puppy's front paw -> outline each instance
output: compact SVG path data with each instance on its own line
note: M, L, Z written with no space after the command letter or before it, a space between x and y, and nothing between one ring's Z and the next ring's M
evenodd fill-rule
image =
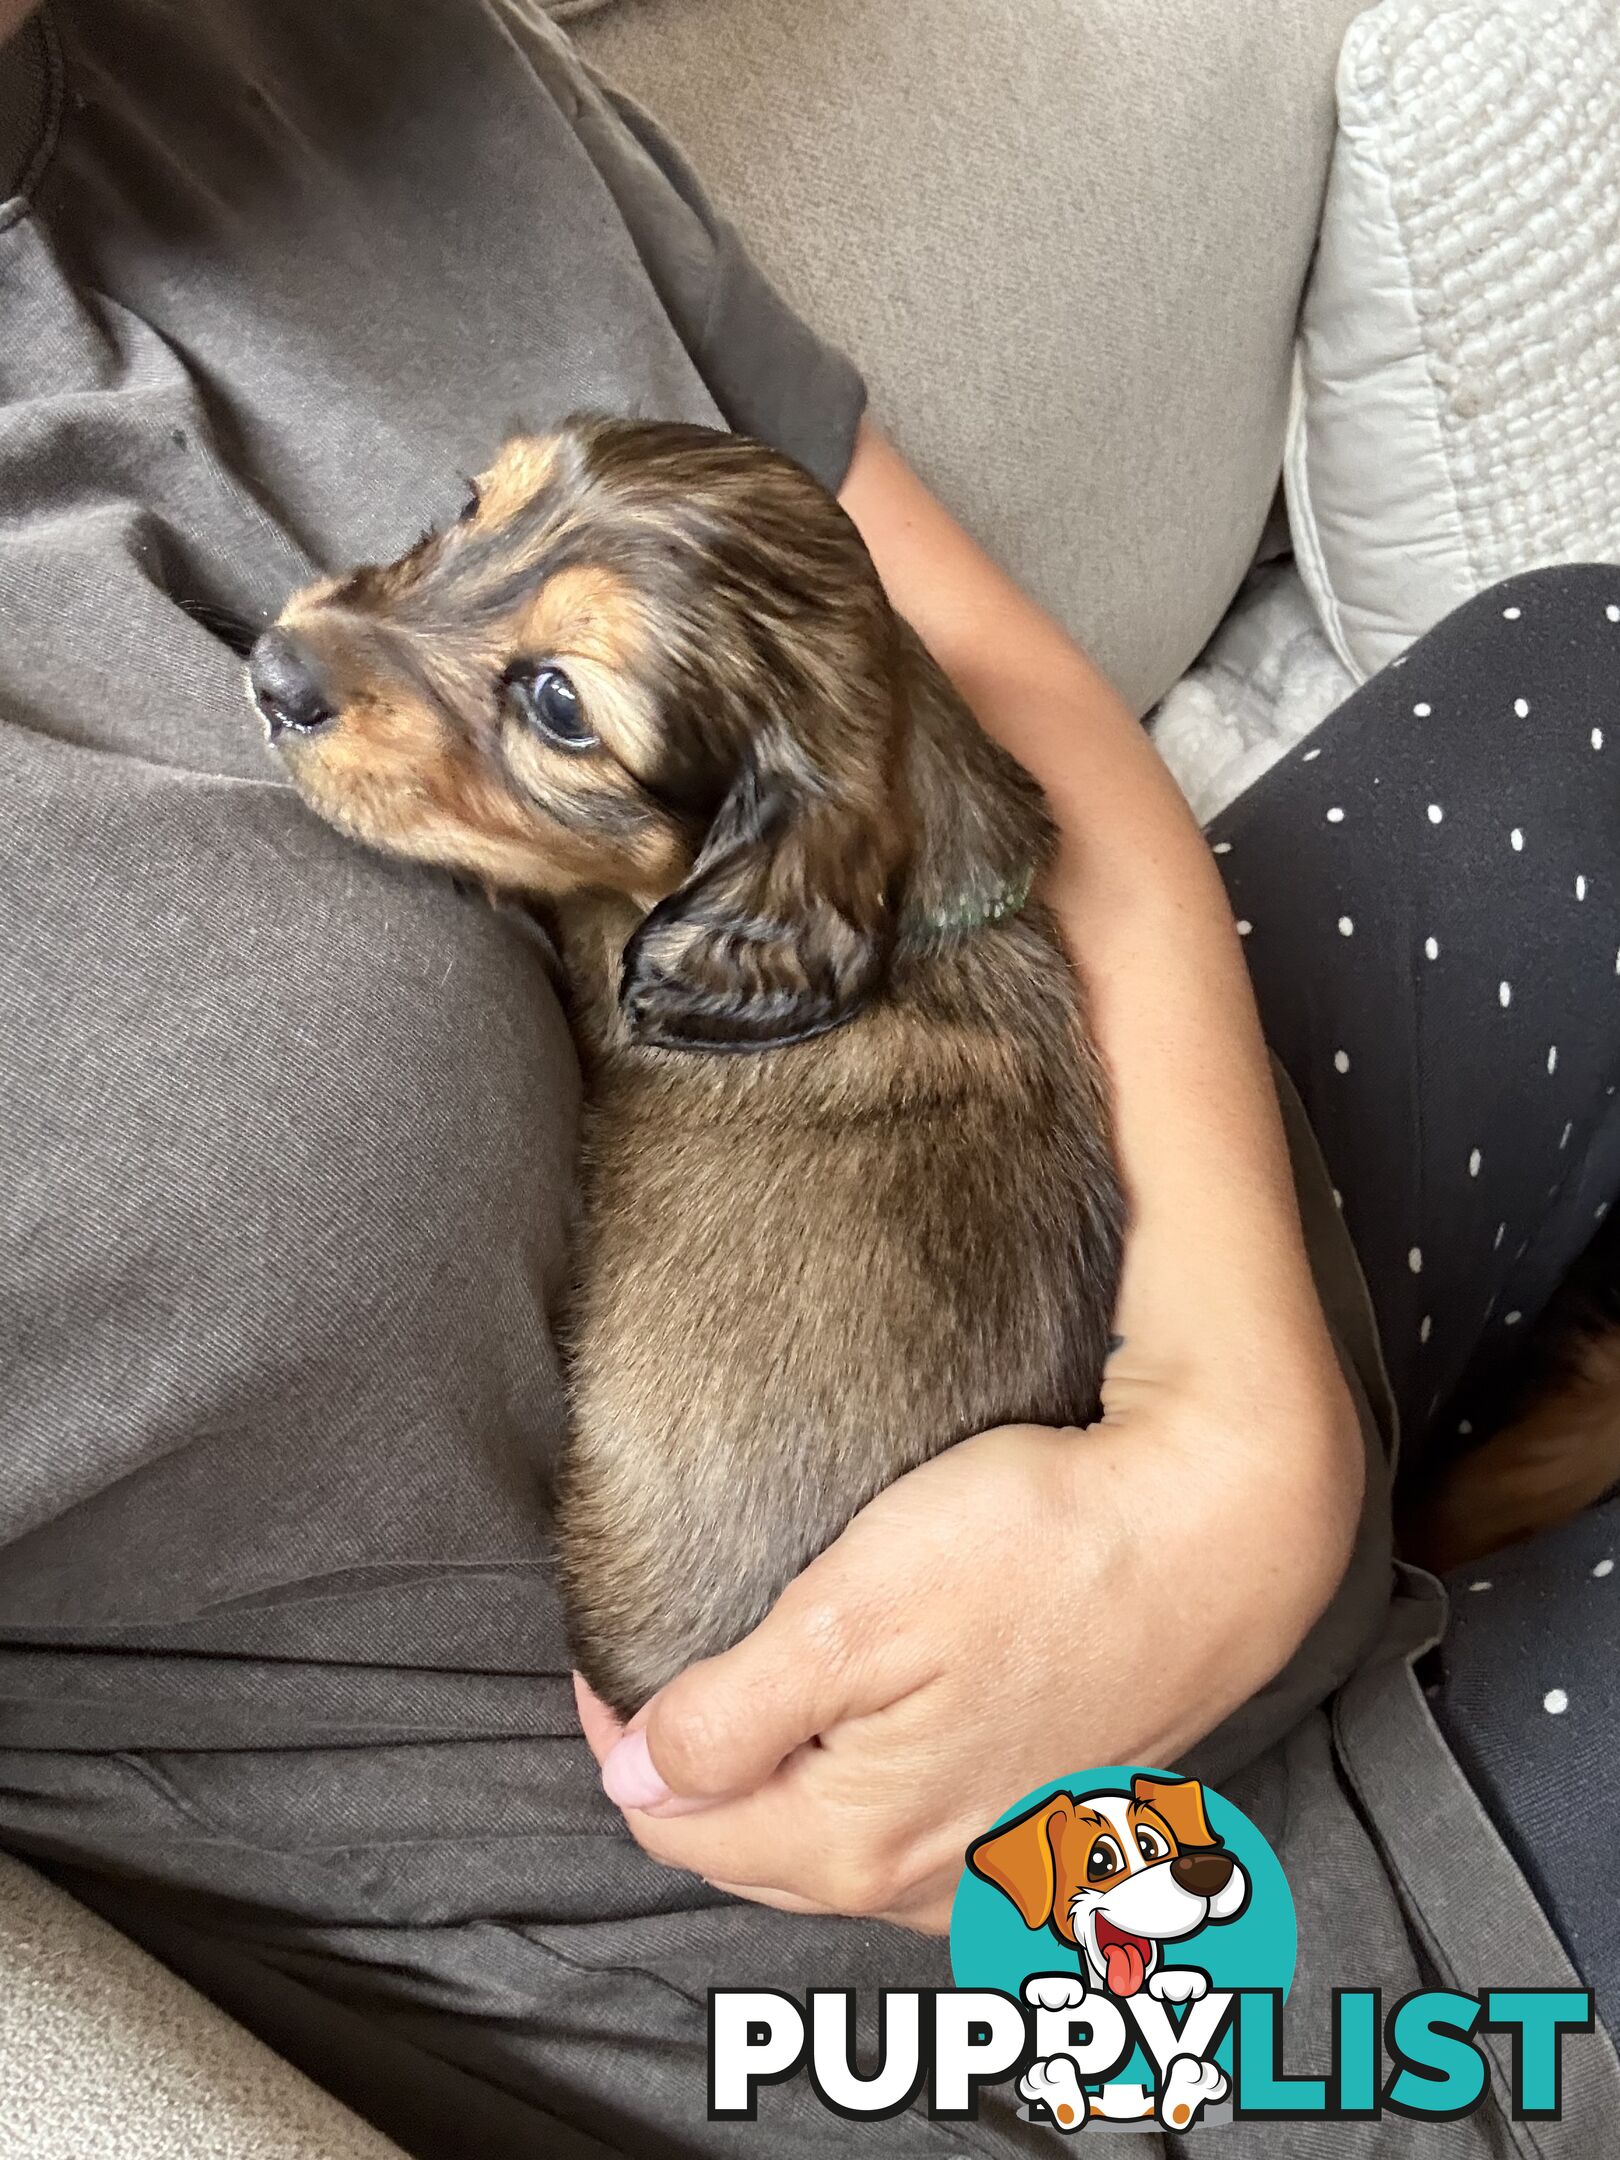
M1030 1976L1024 1983L1022 1993L1025 2001L1038 2010L1057 2012L1082 2007L1088 1998L1084 1975L1051 1973Z
M1159 2098L1158 2112L1161 2123L1168 2130L1182 2132L1194 2127L1205 2107L1225 2098L1229 2081L1219 2067L1191 2056L1178 2056L1172 2062L1164 2078Z
M1155 1973L1147 1983L1147 1993L1162 2003L1186 2004L1200 2000L1208 1993L1210 1983L1207 1975L1196 1968L1166 1966Z
M1085 2127L1089 2114L1089 2105L1072 2060L1068 2056L1059 2055L1033 2063L1019 2080L1018 2092L1026 2102L1042 2103L1049 2109L1058 2128L1068 2135Z

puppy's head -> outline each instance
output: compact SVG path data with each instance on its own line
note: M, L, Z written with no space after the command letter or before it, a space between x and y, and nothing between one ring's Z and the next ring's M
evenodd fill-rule
M626 896L645 913L626 951L621 1002L633 1036L669 1048L756 1048L799 1040L847 1020L882 981L892 935L891 889L904 847L904 806L897 800L899 630L862 542L841 508L799 467L747 439L692 428L584 419L547 438L514 440L471 488L461 517L385 567L367 566L298 593L250 657L250 691L308 803L344 831L381 849L450 867L498 890L556 902L589 892Z

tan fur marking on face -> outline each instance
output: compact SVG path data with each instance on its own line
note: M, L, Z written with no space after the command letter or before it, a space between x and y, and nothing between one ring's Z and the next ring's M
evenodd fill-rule
M591 836L537 831L534 822L478 754L423 700L398 691L386 698L372 693L350 702L337 728L283 746L301 791L316 809L349 834L379 847L468 873L491 885L542 894L568 884L595 865Z
M661 897L690 867L690 849L664 819L616 820L612 811L619 805L632 815L642 809L640 791L630 773L606 752L575 753L549 745L518 724L510 722L504 732L504 756L514 778L542 816L548 812L558 823L583 827L581 839L589 839L598 871L612 865L611 890L651 892ZM589 882L603 885L600 875Z
M545 581L525 614L516 619L511 634L515 649L537 661L558 663L572 675L595 734L634 773L652 772L662 746L655 704L642 686L651 639L645 604L623 578L605 567L581 564Z
M296 631L308 616L315 614L342 586L344 579L337 575L325 576L302 587L289 597L277 618L277 626Z
M601 565L577 564L558 572L543 583L525 614L518 618L513 631L520 645L536 657L588 659L606 668L621 670L635 665L645 649L645 610L623 577Z
M477 521L481 525L501 525L524 509L549 482L555 471L559 447L554 437L520 437L507 444L491 466L476 481L480 500Z

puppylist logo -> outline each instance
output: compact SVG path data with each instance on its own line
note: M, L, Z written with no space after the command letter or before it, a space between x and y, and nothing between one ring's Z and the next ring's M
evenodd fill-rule
M1284 2008L1293 1980L1297 1939L1293 1898L1277 1856L1241 1810L1195 1781L1141 1768L1111 1768L1059 1783L1027 1797L969 1847L950 1926L953 1989L882 1991L874 2057L858 2052L853 1992L719 1989L710 1992L710 2118L758 2121L762 2088L805 2074L823 2106L851 2120L883 2120L919 2102L934 2119L976 2119L986 2088L1008 2084L1019 2116L1069 2137L1083 2128L1189 2130L1245 2120L1457 2120L1483 2105L1489 2080L1484 2035L1510 2035L1514 2118L1558 2119L1564 2035L1593 2030L1593 1999L1585 1991L1489 1987L1475 1994L1429 1988L1387 2004L1374 1987L1337 1988L1327 2035L1290 2035L1291 2048L1330 2060L1326 2076L1285 2069Z

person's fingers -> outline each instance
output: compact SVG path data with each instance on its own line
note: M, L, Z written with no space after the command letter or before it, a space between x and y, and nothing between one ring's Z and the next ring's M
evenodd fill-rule
M583 1733L599 1766L603 1764L623 1736L624 1728L612 1710L602 1702L579 1672L575 1671L572 1676L577 1709Z
M673 1793L661 1773L654 1766L645 1729L637 1725L619 1741L605 1761L601 1761L603 1790L623 1811L649 1813L660 1819L670 1819L707 1810L720 1803L708 1796Z
M614 1712L596 1695L577 1670L572 1677L582 1730L603 1774L604 1791L621 1809L638 1806L637 1794L650 1789L663 1794L666 1788L645 1763L645 1744L638 1723L628 1733ZM700 1811L712 1804L708 1800L667 1798L659 1812L671 1816ZM610 1758L614 1758L614 1770L609 1776L607 1766ZM643 1720L647 1714L644 1709L637 1717Z
M825 1843L826 1812L804 1788L795 1757L757 1790L730 1800L692 1805L674 1801L654 1812L625 1807L626 1825L641 1848L663 1864L699 1875L710 1882L723 1879L750 1892L764 1889L815 1898L820 1888L803 1879L805 1850Z
M604 1765L604 1787L621 1807L662 1814L680 1800L713 1802L755 1792L797 1751L840 1722L880 1709L907 1689L908 1674L894 1671L894 1636L875 1621L887 1589L875 1588L854 1545L840 1541L797 1578L754 1632L732 1650L679 1674L637 1719Z
M777 1793L773 1786L740 1802L718 1804L682 1819L629 1814L625 1820L638 1844L657 1860L727 1887L748 1901L873 1918L897 1910L916 1887L904 1864L905 1841L865 1836L846 1821L840 1834L829 1824L807 1826L802 1805Z
M626 1821L637 1844L662 1863L728 1886L735 1895L773 1904L787 1898L826 1912L892 1917L914 1905L930 1883L956 1880L963 1863L963 1834L953 1821L948 1796L935 1790L920 1816L919 1805L930 1784L909 1767L921 1758L913 1729L928 1722L931 1706L921 1695L896 1709L834 1732L827 1747L801 1749L757 1791L685 1816L628 1811Z

